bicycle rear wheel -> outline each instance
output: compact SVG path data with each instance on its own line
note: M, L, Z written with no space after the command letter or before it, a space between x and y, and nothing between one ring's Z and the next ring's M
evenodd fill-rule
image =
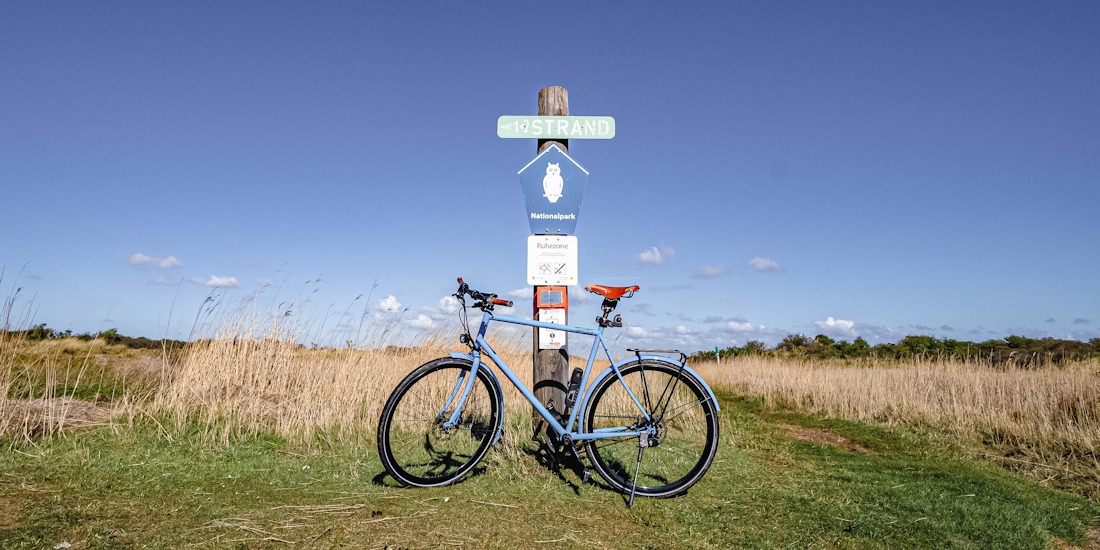
M585 415L585 432L591 432L626 427L636 430L652 426L656 432L647 438L647 446L642 449L638 436L591 440L586 445L586 450L597 473L616 490L629 494L637 479L636 495L653 497L668 497L682 494L705 474L716 454L719 431L715 406L708 393L696 379L672 364L643 360L620 368L623 384L614 374L603 378L593 390ZM629 389L652 417L652 422L647 422L624 387ZM639 450L642 454L639 466Z
M450 358L441 358L421 366L407 376L392 393L382 411L378 429L378 451L385 470L399 482L406 486L427 487L448 485L456 482L469 473L485 455L499 430L502 420L502 399L499 387L491 376L481 368L463 406L458 424L445 430L443 426L451 416L471 371L472 363Z

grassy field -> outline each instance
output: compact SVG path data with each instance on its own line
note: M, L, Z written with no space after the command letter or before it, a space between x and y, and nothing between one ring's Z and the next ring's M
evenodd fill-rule
M698 366L713 385L760 398L773 409L787 409L887 426L911 426L939 435L967 449L970 453L1063 489L1100 500L1100 365L1093 363L1071 364L1061 368L996 370L983 366L952 361L920 361L850 366L834 363L817 364L746 357L724 369L713 363Z
M474 476L451 488L403 490L385 476L373 448L374 424L387 393L411 368L445 351L439 346L365 351L305 350L276 339L220 339L178 355L67 341L32 343L0 340L0 477L0 548L44 548L69 543L71 548L208 547L334 547L399 548L556 546L625 548L836 547L1087 548L1100 544L1100 518L1095 469L1095 366L1040 372L994 372L964 365L928 364L864 367L759 362L698 366L720 394L722 440L713 469L686 497L641 501L627 511L624 497L595 483L583 484L572 471L551 472L537 462L527 407L510 394L506 438ZM520 343L509 353L516 365L527 362Z

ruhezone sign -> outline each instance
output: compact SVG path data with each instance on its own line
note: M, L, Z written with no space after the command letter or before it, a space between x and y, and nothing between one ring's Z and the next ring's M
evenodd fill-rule
M518 172L525 197L531 234L569 235L575 233L576 224L589 173L556 145L551 144Z

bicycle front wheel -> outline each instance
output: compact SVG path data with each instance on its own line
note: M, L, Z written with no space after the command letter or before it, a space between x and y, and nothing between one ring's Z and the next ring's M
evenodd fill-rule
M423 365L408 375L397 387L388 399L380 417L377 437L379 454L385 470L399 482L406 486L429 487L448 485L456 482L469 473L486 454L500 428L502 420L501 392L495 381L484 369L479 369L470 392L461 407L461 413L456 426L445 428L444 424L451 418L472 369L472 363L443 357Z
M612 374L599 381L593 390L585 416L585 431L591 433L652 428L653 434L647 437L644 448L638 436L590 440L585 446L591 462L599 475L616 490L629 493L637 480L636 494L651 497L668 497L682 494L705 474L715 456L719 434L715 405L700 382L674 365L657 361L642 360L620 368L622 379ZM634 395L653 420L647 421L626 389Z

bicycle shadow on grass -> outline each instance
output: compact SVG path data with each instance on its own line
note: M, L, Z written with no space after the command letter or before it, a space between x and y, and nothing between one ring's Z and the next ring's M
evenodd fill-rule
M521 450L523 454L534 459L537 463L563 482L579 497L582 485L592 486L605 490L616 492L610 485L606 485L585 463L582 449L567 450L548 427L536 432L532 440L536 445L524 445ZM567 471L572 472L573 476L566 476Z
M538 444L534 449L531 445L524 446L523 451L526 455L533 457L541 465L545 467L572 490L576 496L580 496L581 485L586 485L618 495L624 504L630 507L630 493L621 491L608 484L597 475L589 470L586 475L584 459L570 453L556 450L552 442L552 438L545 437L541 440L535 439ZM608 468L624 479L632 479L629 466L617 460L611 460L608 464ZM579 483L564 474L566 470L572 471ZM646 476L666 484L667 478L652 476ZM674 496L686 494L685 491Z
M580 485L565 476L563 470L571 470L580 477L579 470L573 463L572 457L565 456L554 449L546 441L536 440L537 445L523 445L522 452L527 456L535 459L538 464L554 475L568 486L576 495L580 496Z
M574 447L570 449L562 443L554 431L543 419L536 417L531 440L537 444L534 448L529 444L522 446L521 450L525 456L534 458L536 462L563 482L579 497L581 485L592 485L607 489L612 489L596 481L596 476L590 475L581 455L583 451ZM563 401L568 391L568 387L555 380L541 380L534 385L534 390L538 391L550 388L560 392L559 399ZM559 423L566 425L565 414L559 414L551 408L551 412ZM569 478L563 473L567 470L572 471L579 483Z
M541 437L533 437L532 441L537 445L522 445L521 452L525 455L532 458L570 488L576 496L581 496L581 486L586 485L619 494L626 503L627 496L601 481L595 474L585 474L588 470L580 456L563 450L560 443L556 445L555 438L544 435ZM465 463L465 461L457 460L445 453L441 453L439 457L429 462L409 465L410 468L422 467L433 468L441 468L457 466ZM372 484L380 487L395 488L406 487L383 470L371 479ZM486 473L488 468L480 464L455 483L460 483ZM615 462L615 466L625 471L626 467ZM567 476L565 471L571 471L574 476Z
M445 451L436 449L432 444L430 436L425 435L423 451L430 457L422 462L413 462L403 465L404 470L419 472L418 476L427 478L438 477L451 470L456 470L468 464L471 456L458 453L454 451ZM389 487L404 486L384 470L372 478L372 483L379 486ZM478 463L460 479L483 474L487 469ZM385 482L389 476L395 483L390 485Z

